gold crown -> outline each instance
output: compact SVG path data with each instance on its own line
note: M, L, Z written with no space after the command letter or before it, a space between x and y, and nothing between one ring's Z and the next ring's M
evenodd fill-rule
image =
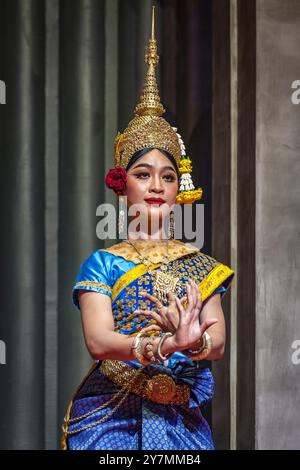
M165 110L160 100L156 78L155 70L160 58L157 53L157 42L155 38L154 25L154 6L152 12L152 33L148 43L147 51L145 57L145 61L148 67L140 100L134 111L135 117L132 119L123 133L118 133L115 142L115 166L127 168L126 167L131 157L135 152L144 148L160 148L165 150L173 155L178 164L181 156L181 151L177 135L173 128L165 119L161 117Z
M192 169L190 160L186 157L184 144L176 128L173 127L161 116L166 112L160 100L156 78L155 70L159 61L159 57L157 53L157 43L155 37L155 26L154 12L155 8L153 5L152 10L152 32L148 44L145 61L148 66L141 96L140 101L136 106L134 112L134 117L129 123L127 127L122 133L118 132L115 141L114 163L116 167L126 168L133 154L138 151L144 148L156 148L165 150L173 156L177 164L179 172L183 175L180 180L180 192L177 198L177 202L182 203L190 203L201 198L202 192L201 188L195 190L190 175Z

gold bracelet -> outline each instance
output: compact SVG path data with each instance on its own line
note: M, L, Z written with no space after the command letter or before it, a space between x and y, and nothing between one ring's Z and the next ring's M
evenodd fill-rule
M145 358L141 353L141 343L142 337L150 337L150 335L145 333L142 329L135 337L133 341L132 346L131 348L135 357L140 364L145 365L149 364L151 361Z
M186 355L194 360L202 360L207 357L210 353L212 349L213 345L212 339L210 335L206 331L203 333L204 341L204 346L202 350L198 353L190 353Z
M202 352L205 347L206 343L205 335L203 334L200 339L200 345L199 349L195 350L191 349L187 349L186 352L190 354L198 354Z
M156 363L154 362L159 362L155 355L153 351L153 346L156 338L153 335L146 343L144 351L144 356L150 360L150 362Z

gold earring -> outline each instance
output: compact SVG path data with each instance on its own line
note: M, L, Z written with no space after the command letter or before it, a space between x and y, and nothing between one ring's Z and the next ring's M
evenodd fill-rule
M118 234L120 239L123 235L124 237L125 223L125 218L124 201L124 197L120 196L119 197L119 203L118 222ZM125 237L126 239L126 234Z
M168 229L168 238L170 239L174 239L175 228L174 213L172 210L170 213L170 221Z

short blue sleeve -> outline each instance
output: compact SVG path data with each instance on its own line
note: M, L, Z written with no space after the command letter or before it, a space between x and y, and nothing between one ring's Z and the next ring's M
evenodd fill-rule
M74 305L80 310L80 306L78 300L78 296L79 290L85 290L94 291L105 294L111 297L112 295L110 272L110 261L111 257L105 252L98 250L90 255L81 266L73 288L72 297Z

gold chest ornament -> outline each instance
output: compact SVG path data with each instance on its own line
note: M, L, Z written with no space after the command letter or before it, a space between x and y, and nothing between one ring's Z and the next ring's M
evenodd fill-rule
M154 270L150 270L148 271L151 276L153 280L153 293L160 301L163 305L167 305L168 301L167 294L170 292L179 297L182 292L181 280L178 276L178 267L180 260L175 260L171 266L168 250L168 239L167 242L167 253L164 258L160 267ZM128 238L127 242L132 245L138 254L141 261L145 266L149 267L155 263L141 253L132 242Z

